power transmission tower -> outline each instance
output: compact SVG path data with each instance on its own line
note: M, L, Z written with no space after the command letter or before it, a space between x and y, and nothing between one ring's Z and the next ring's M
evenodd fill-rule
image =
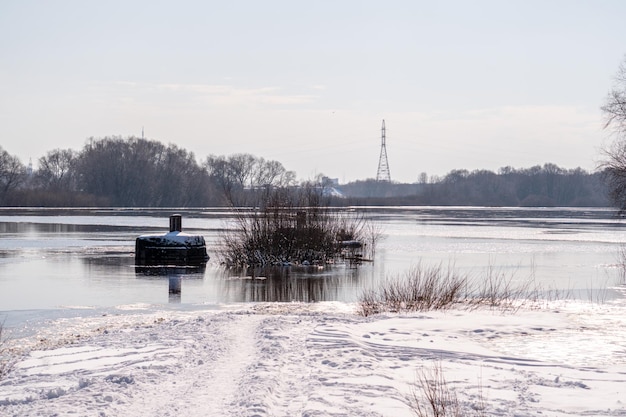
M382 121L381 138L381 148L376 179L378 181L382 181L391 182L389 166L386 149L385 124L384 120Z

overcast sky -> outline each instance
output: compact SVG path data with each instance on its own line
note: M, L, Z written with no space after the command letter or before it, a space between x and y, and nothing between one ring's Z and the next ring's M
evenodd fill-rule
M0 0L0 146L26 164L56 148L81 150L87 138L116 135L145 137L191 150L200 161L210 154L225 155L244 152L279 161L303 180L321 173L344 182L375 177L380 151L382 119L387 127L387 150L392 181L415 182L421 172L441 176L453 169L523 168L550 162L566 168L595 169L608 134L602 130L601 106L626 51L626 0L503 1L324 1L54 1Z

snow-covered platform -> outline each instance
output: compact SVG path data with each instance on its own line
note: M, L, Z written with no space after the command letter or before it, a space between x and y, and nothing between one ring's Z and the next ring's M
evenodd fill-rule
M136 238L135 253L135 263L138 265L204 265L209 259L206 249L206 244L203 236L189 234L182 232L182 216L173 214L170 218L170 229L169 233L142 235Z

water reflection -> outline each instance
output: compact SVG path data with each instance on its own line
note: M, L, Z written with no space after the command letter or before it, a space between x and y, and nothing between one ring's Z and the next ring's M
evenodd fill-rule
M17 234L39 234L80 233L109 232L123 230L126 228L120 226L110 225L75 224L57 223L16 222L0 222L0 233Z
M110 272L115 272L126 271L134 265L134 258L127 250L103 249L96 249L91 251L86 251L82 254L81 261L88 269L103 270Z
M223 290L230 300L238 302L313 302L343 299L341 292L347 287L351 288L359 285L360 269L346 268L342 266L310 267L285 267L258 268L239 271L224 271L222 279L223 283Z
M236 270L224 268L216 264L192 266L144 266L135 264L133 254L126 250L101 249L91 252L83 252L76 260L83 265L84 270L91 279L98 277L109 287L126 292L155 290L164 296L167 281L168 303L195 302L311 302L345 300L352 300L356 291L372 280L373 265L367 264L352 268L348 263L323 266L301 266L254 268ZM135 288L129 280L133 277L143 285Z
M182 285L183 280L192 279L200 280L204 278L206 269L206 265L200 265L196 266L136 266L135 271L136 277L140 279L168 279L168 297L169 303L181 303Z

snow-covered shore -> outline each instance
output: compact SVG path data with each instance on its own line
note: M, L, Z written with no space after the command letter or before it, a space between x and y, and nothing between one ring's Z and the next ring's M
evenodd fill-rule
M135 306L102 315L53 319L30 334L9 340L9 346L19 358L12 373L0 385L0 416L179 416L412 416L410 399L416 387L416 374L440 365L450 389L454 391L466 415L523 416L626 416L626 308L622 305L582 305L572 302L509 314L488 310L480 311L454 310L443 312L386 315L364 318L353 313L353 306L339 303L238 305L216 310L177 311ZM484 403L484 413L475 412Z

